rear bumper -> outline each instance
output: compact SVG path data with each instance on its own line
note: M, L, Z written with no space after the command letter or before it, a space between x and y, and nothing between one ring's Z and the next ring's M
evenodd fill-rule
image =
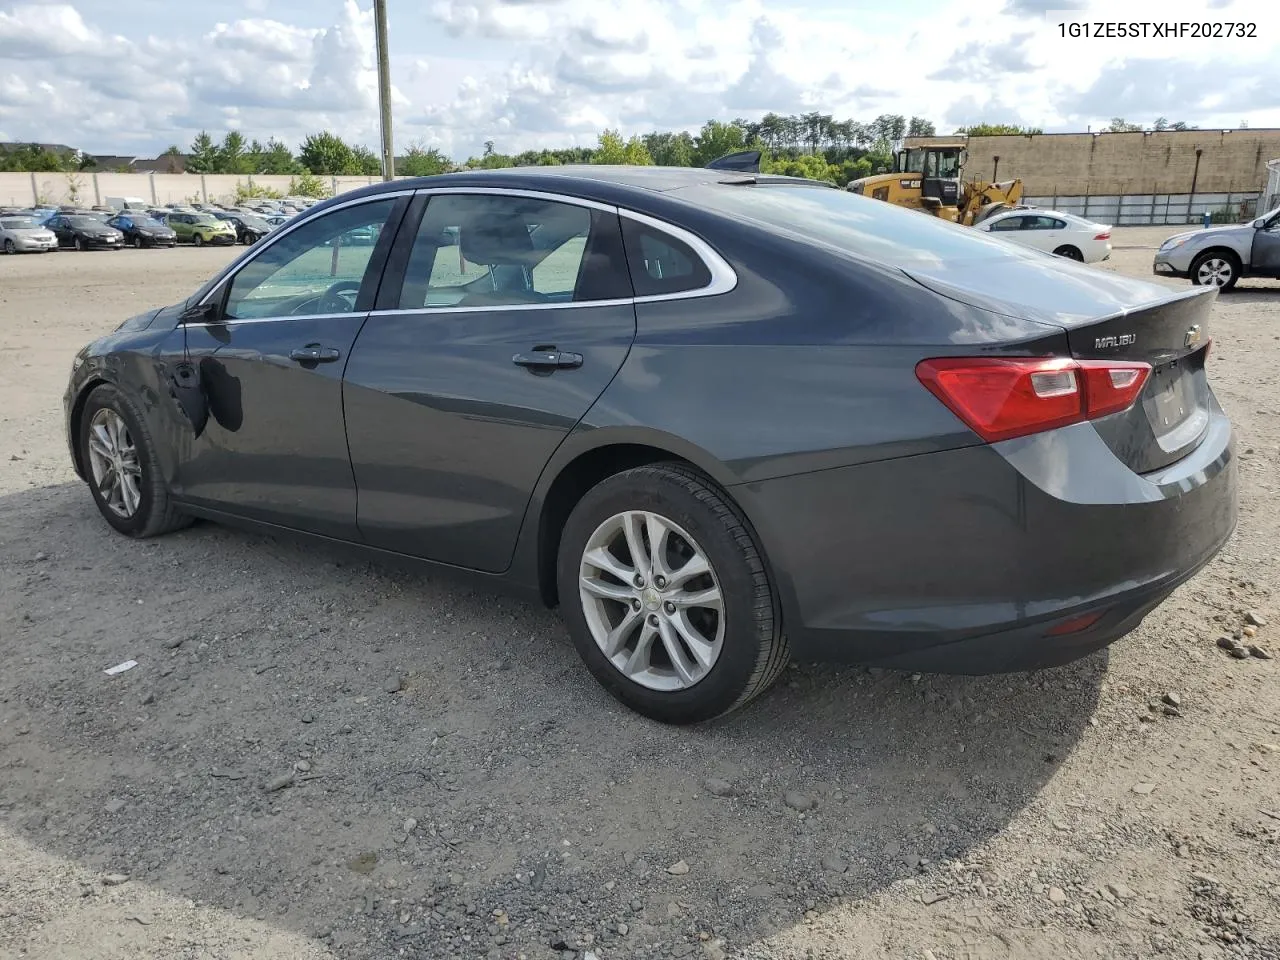
M1231 427L1215 401L1207 436L1193 454L1163 470L1140 477L1115 458L1091 424L1080 424L1035 437L765 481L733 488L761 535L783 606L784 623L797 659L842 661L949 673L980 674L1032 669L1068 662L1119 639L1218 552L1236 527L1238 493Z

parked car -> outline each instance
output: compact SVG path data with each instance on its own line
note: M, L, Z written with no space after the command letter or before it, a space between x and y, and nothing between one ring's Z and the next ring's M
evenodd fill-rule
M95 217L79 214L68 214L58 213L45 223L48 229L56 235L59 247L73 247L77 250L98 249L123 249L123 233Z
M1280 277L1280 207L1246 223L1205 228L1178 234L1164 241L1154 256L1153 269L1154 274L1190 279L1193 284L1217 287L1225 291L1233 288L1239 279L1247 277Z
M0 247L7 255L26 252L55 252L58 247L57 237L54 233L31 216L12 215L8 216L0 214Z
M77 353L64 401L73 465L109 526L134 538L175 530L195 516L259 524L449 567L557 605L589 671L624 704L665 723L697 722L742 706L779 676L790 655L967 674L1026 669L1070 661L1120 638L1219 551L1237 523L1237 470L1231 426L1208 384L1206 365L1214 290L1181 291L1104 272L812 181L714 170L566 166L470 172L372 185L318 205L243 253L180 304L144 313ZM326 249L332 238L373 226L377 245Z
M274 229L283 225L289 221L291 217L278 214L274 215L266 216L263 218L266 223Z
M990 232L1003 239L1070 259L1087 263L1095 263L1109 259L1111 252L1111 225L1099 224L1071 214L1039 209L1020 209L994 215L976 225L974 229Z
M127 243L138 249L146 247L174 247L177 242L177 233L164 223L146 216L140 211L123 213L108 221L109 225L121 231Z
M267 222L256 216L242 213L223 212L216 215L219 219L231 224L236 231L238 243L253 244L271 232L272 228Z
M237 234L233 226L207 213L193 213L171 212L166 219L166 224L175 231L178 242L190 243L196 246L211 245L228 245L237 243Z

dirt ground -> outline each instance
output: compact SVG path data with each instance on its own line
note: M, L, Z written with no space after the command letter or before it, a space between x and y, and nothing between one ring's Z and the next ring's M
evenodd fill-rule
M1177 958L1280 958L1280 686L1276 660L1230 658L1214 641L1254 616L1265 621L1253 642L1280 648L1280 285L1248 282L1216 305L1211 378L1238 431L1243 495L1239 531L1221 556L1111 650L1056 671L972 680L800 665L753 707L711 727L665 729L624 711L589 679L553 614L425 576L209 524L143 544L113 535L70 470L59 405L74 350L143 308L180 300L232 253L183 249L0 258L0 959L209 958L719 958ZM1173 229L1117 229L1111 269L1148 277L1152 251ZM133 658L138 666L112 677L103 670Z

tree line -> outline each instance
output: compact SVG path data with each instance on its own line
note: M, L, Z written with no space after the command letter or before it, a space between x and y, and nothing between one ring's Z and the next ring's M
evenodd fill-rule
M397 175L422 176L454 171L534 165L607 164L702 166L728 153L752 148L762 151L762 171L831 181L842 186L853 179L891 170L893 152L906 136L935 136L935 124L924 118L885 113L870 121L842 120L816 111L797 115L765 114L761 119L708 120L696 133L655 131L625 139L617 130L602 131L595 146L532 150L511 154L498 151L494 141L487 141L481 154L456 163L437 149L413 142L396 160ZM296 152L278 139L248 139L239 131L226 132L220 140L201 130L185 153L175 144L160 155L173 157L172 172L251 175L379 176L382 172L379 154L364 144L350 143L329 130L306 136ZM0 171L95 171L94 159L82 154L62 154L35 144L0 151ZM955 133L977 136L1042 134L1040 127L981 123L958 128ZM1108 132L1197 129L1159 116L1149 127L1114 118Z

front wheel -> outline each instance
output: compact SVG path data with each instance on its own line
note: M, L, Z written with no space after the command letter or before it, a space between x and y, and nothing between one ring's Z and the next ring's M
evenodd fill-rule
M9 255L12 255L16 253L16 247L12 239L6 239L4 242L4 252Z
M1224 291L1232 289L1239 278L1240 268L1239 261L1233 256L1223 252L1211 251L1198 257L1192 264L1189 272L1192 283L1196 285L1215 286Z
M564 528L558 559L558 585L561 607L576 648L594 677L621 702L647 717L665 723L682 724L706 721L741 707L772 685L790 656L771 584L759 549L736 508L700 474L680 464L656 464L632 469L604 480L585 495L572 512Z
M134 402L114 385L104 384L93 390L87 399L80 418L78 442L82 464L89 479L90 490L101 514L114 529L131 537L142 538L172 531L188 525L192 521L173 506L164 483L153 440Z
M197 233L193 238L193 242L194 246L199 247L203 246L203 239L201 235Z
M133 242L133 246L137 249L141 250L144 246L144 242L141 236L135 236Z
M74 246L77 251L83 251L85 248L84 244L81 238L76 237L74 242Z

